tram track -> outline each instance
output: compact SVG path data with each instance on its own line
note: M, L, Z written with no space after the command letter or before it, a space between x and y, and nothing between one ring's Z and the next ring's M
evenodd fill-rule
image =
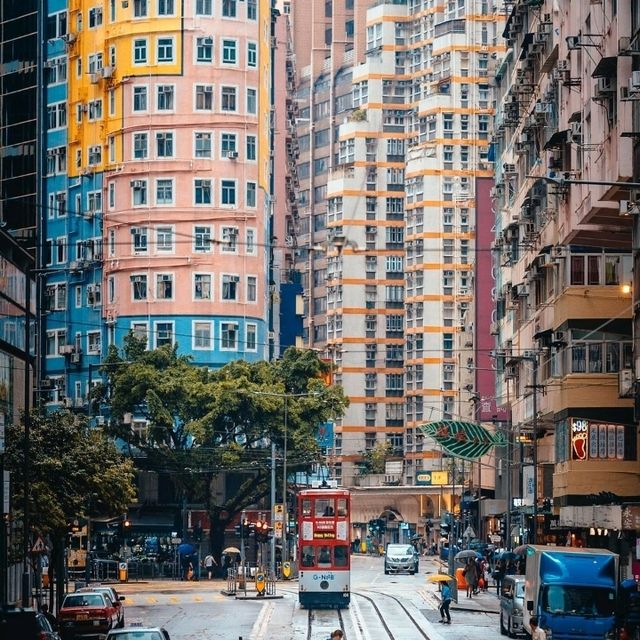
M383 613L373 597L366 595L360 591L352 591L352 596L356 596L364 599L368 601L377 615L382 625L390 640L398 640L397 636L389 625L387 618ZM393 600L400 608L413 625L422 638L426 640L430 640L430 638L421 626L419 622L404 604L395 596L380 592L367 590L367 593L373 594Z

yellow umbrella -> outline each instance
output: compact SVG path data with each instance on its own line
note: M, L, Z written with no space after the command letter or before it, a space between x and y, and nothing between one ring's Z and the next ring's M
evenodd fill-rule
M454 580L454 577L444 574L435 574L427 577L427 582L434 583L442 582L446 582Z

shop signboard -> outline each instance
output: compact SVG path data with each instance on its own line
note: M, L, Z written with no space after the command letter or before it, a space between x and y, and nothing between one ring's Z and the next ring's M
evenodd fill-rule
M425 486L440 486L449 484L448 475L448 471L423 471L416 473L416 485Z

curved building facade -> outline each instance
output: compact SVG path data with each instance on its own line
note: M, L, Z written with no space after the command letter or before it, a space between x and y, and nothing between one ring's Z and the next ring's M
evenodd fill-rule
M81 406L86 402L90 364L98 365L108 344L120 344L129 330L146 339L149 348L175 343L198 364L215 367L237 358L262 359L268 350L268 276L270 73L270 7L265 1L143 0L96 2L79 0L57 11L65 25L50 43L50 57L65 63L64 80L47 89L47 105L57 94L65 119L47 137L65 152L65 168L46 177L52 210L47 217L51 259L47 263L47 284L67 282L67 290L47 315L47 331L64 333L45 354L45 370L64 391L50 395L50 400ZM59 216L55 205L64 200L64 214ZM66 250L56 253L58 238Z

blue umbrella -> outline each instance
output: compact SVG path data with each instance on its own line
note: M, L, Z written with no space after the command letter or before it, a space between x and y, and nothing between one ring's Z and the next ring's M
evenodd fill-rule
M180 555L185 556L193 554L196 550L194 546L191 544L187 543L183 543L178 546L177 550Z

